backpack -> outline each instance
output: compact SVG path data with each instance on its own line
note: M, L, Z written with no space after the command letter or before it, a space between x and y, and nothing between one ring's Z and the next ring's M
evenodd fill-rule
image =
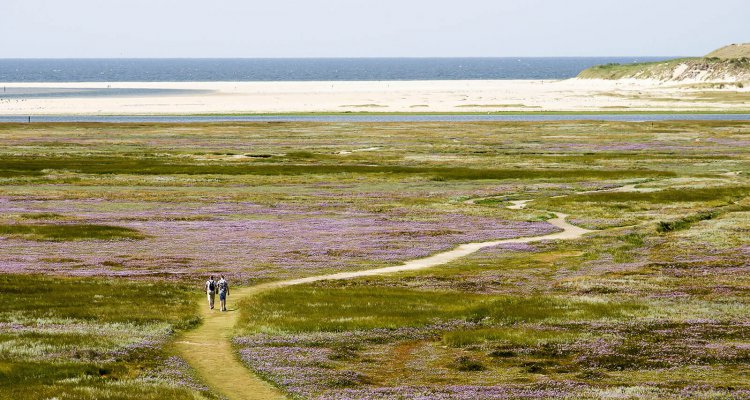
M220 291L226 291L227 287L227 282L223 280L219 282L219 287Z
M210 280L208 286L209 291L213 292L214 290L215 292L215 284L213 280Z

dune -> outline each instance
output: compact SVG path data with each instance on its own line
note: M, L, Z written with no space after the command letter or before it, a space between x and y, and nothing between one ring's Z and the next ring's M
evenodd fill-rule
M655 80L663 82L704 83L732 83L739 88L743 88L746 82L750 82L750 44L733 44L716 50L703 57L694 57L655 62L630 64L611 64L595 66L582 71L577 77L584 79L607 79L611 80L630 79Z

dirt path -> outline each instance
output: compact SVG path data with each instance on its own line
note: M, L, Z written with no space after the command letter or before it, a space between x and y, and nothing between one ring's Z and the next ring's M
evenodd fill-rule
M308 277L274 283L277 287L296 285L326 280L338 280L389 274L400 272L421 270L445 264L475 252L481 249L502 244L517 243L527 243L548 240L567 240L576 239L592 231L569 224L566 220L567 214L555 213L556 218L548 220L547 222L561 229L561 232L538 236L469 243L460 245L455 249L433 255L428 257L407 262L401 265L367 270Z
M201 299L201 316L204 322L197 328L182 334L175 344L178 354L188 362L197 373L202 382L211 388L215 393L219 393L231 400L256 399L285 399L285 395L265 381L254 375L250 369L241 362L231 346L231 334L239 316L236 305L238 301L260 291L260 287L249 287L229 291L230 295L228 299L228 312L218 312L218 295L216 301L216 307L213 311L208 309L205 297Z
M462 244L454 249L424 258L407 262L401 265L354 272L346 272L295 279L239 289L230 292L230 310L224 313L208 310L205 299L201 300L203 323L197 328L182 335L176 343L177 352L195 369L204 383L231 400L260 400L285 398L281 392L251 372L249 368L241 362L233 350L231 343L231 332L237 321L239 314L235 307L238 302L264 290L327 280L337 280L388 274L425 269L445 264L487 247L511 243L526 243L550 240L572 240L592 231L569 224L566 220L567 214L555 213L556 217L546 221L562 230L560 232L539 236ZM517 201L507 208L516 209L524 208L527 201Z

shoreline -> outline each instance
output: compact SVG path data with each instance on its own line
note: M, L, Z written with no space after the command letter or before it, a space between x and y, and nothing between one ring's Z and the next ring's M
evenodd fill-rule
M206 125L229 124L244 125L278 123L317 124L380 124L403 123L439 124L452 123L534 123L538 124L560 122L600 123L613 122L633 123L688 122L737 122L746 123L750 122L750 112L737 113L733 112L721 113L667 113L655 112L650 114L636 113L610 114L592 113L569 114L565 113L515 114L495 114L491 115L481 114L374 114L370 113L356 114L308 114L225 116L135 116L131 115L119 116L20 116L11 117L0 115L0 126L47 125L120 125L137 124L160 125Z
M702 82L666 82L647 80L625 80L569 79L565 80L462 80L412 81L331 81L235 82L34 82L0 83L4 92L0 92L0 116L264 116L295 115L353 115L367 113L373 115L481 115L606 114L701 113L705 114L744 113L750 111L750 89L722 87L720 83Z
M268 113L264 112L252 113L201 113L187 114L183 113L117 114L13 114L5 115L0 113L1 118L25 118L29 117L48 118L71 118L76 117L89 118L225 118L253 118L318 117L344 117L413 116L510 116L627 116L694 115L750 115L750 107L746 109L716 110L615 110L611 111L603 110L580 111L572 110L514 111L468 112L457 111L451 112L414 112L382 111L329 112L325 111L317 112L288 112Z

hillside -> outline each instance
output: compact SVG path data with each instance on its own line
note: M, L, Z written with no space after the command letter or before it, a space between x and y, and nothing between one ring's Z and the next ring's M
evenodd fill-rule
M750 44L730 45L714 51L704 57L684 58L658 62L627 64L611 64L595 66L581 72L577 77L583 79L605 79L609 80L626 79L649 79L663 81L686 82L741 82L750 81Z
M712 52L705 56L708 58L735 59L733 58L750 58L750 43L745 43L743 44L734 44L723 47Z

